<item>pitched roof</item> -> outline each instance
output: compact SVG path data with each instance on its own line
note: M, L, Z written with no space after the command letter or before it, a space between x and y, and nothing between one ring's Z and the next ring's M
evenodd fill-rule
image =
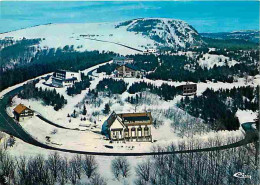
M109 128L113 123L117 117L116 113L114 112L113 111L107 120L108 126Z
M28 108L22 104L17 105L14 109L14 113L15 112L19 114L21 114L24 110L28 109L30 108Z
M124 117L124 120L131 122L134 121L146 121L150 120L150 117L146 116L133 116L131 117Z
M125 66L134 70L138 71L139 69L137 67L130 64L126 64Z
M131 69L136 71L140 71L137 67L130 64L126 64L116 67L118 68L122 66L124 66Z
M112 112L112 113L107 120L107 125L109 129L116 119L122 124L126 126L143 125L150 125L152 120L151 114L150 112L138 113L123 113L117 114L114 112ZM148 124L147 121L150 121ZM143 122L144 121L146 122Z

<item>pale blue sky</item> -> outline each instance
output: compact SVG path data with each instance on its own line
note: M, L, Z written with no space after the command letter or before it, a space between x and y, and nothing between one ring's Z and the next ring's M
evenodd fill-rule
M1 7L0 20L0 32L3 32L40 24L51 23L96 22L114 22L127 20L142 17L153 17L174 18L183 20L190 24L200 32L217 32L252 29L259 29L259 1L224 1L214 1L200 2L196 1L166 2L146 2L142 1L130 2L124 2L120 1L116 2L106 2L102 1L90 2L63 2L0 2Z

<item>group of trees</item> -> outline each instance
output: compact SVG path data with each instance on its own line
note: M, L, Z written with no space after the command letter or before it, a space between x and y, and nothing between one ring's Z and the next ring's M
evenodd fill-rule
M118 181L122 182L129 177L130 174L135 176L134 184L139 185L172 185L201 184L203 185L236 184L240 185L245 184L251 185L252 184L259 184L260 180L258 172L258 167L256 161L256 149L254 144L250 144L248 145L230 149L204 152L183 153L179 154L157 155L156 154L143 160L134 167L134 175L131 168L132 168L127 158L125 157L117 157L112 160L111 165L111 169L114 176ZM207 140L202 143L199 141L192 139L186 142L179 142L178 144L165 147L157 146L153 148L153 152L170 152L200 148L221 146L226 144L226 141L219 137ZM233 176L236 172L242 172L252 177L241 179ZM234 143L242 138L232 138L227 142Z
M231 89L221 89L217 91L214 91L217 95L223 102L226 102L227 106L233 111L237 111L238 109L243 110L248 110L257 111L259 108L259 86L255 87L249 86L245 86L247 87L235 87ZM213 93L212 90L208 90L204 93L209 94ZM231 99L231 101L228 101L228 99Z
M158 57L154 55L145 55L138 54L134 55L130 55L127 57L132 58L133 58L134 62L134 66L135 66L139 69L141 69L145 71L152 71L156 69L156 68L159 64Z
M81 91L86 89L87 87L88 89L91 83L89 82L93 79L89 78L89 76L85 76L82 72L81 75L81 80L83 80L79 82L75 82L73 85L73 86L67 88L67 93L70 97L71 96L78 94L81 94Z
M152 84L141 81L143 82L136 82L131 85L128 90L129 93L131 94L135 94L135 93L144 91L148 90L152 93L156 94L165 100L170 100L174 99L175 96L181 93L181 89L177 87L169 85L164 83L159 87L156 86Z
M202 96L194 96L194 98L185 97L181 99L178 105L181 109L183 109L193 116L202 118L204 120L208 123L212 124L211 127L217 130L221 129L234 130L239 129L239 123L236 115L237 109L246 110L246 109L256 111L259 107L259 87L256 88L248 86L249 87L235 87L231 89L222 90L215 91L211 89L207 89L207 90L203 92Z
M257 49L259 45L258 44L247 40L241 39L221 39L211 38L203 37L203 40L207 43L207 47L216 48L224 49L235 50L248 50Z
M117 157L112 160L111 165L111 169L114 176L118 181L122 178L126 178L130 176L130 164L126 157L122 156L118 157Z
M259 184L260 180L258 170L258 166L255 162L255 149L253 144L249 145L230 149L213 151L165 155L155 155L152 157L143 161L142 163L138 164L135 170L137 178L135 182L136 185L153 185L157 184L164 185L185 185L189 184L208 185L233 184L240 185L243 185ZM171 147L165 148L159 147L154 150L158 152L169 151L182 150L186 148L190 148L192 146L197 147L201 147L201 143L195 143L191 141L187 143L179 143L177 147ZM252 178L237 178L232 175L238 172L242 172L246 175L250 175ZM223 145L222 141L218 139L215 141L208 141L209 147L214 147L216 143Z
M113 94L121 94L127 90L127 84L122 80L116 80L108 78L106 78L104 79L98 83L97 88L96 86L97 91L102 91L107 92Z
M34 57L34 53L35 53L37 49L34 45L38 45L40 43L41 39L27 39L23 38L22 40L16 40L18 41L12 40L0 40L0 48L1 54L0 61L0 68L5 68L8 66L9 69L15 65L22 65L27 63L30 62L31 58ZM2 48L3 46L3 49L1 49Z
M18 97L22 99L34 99L41 100L45 103L44 104L53 106L56 111L60 109L66 104L67 104L67 100L63 96L56 92L56 90L43 90L40 86L40 88L35 87L35 85L38 81L39 80L35 80L35 81L27 83L28 84L23 85L23 89L22 91L18 93Z
M97 73L105 72L107 75L111 75L112 73L113 72L114 72L117 66L117 65L113 63L111 64L107 64L103 65L98 68L97 69Z
M165 55L160 57L161 61L162 61L160 65L152 72L146 75L147 78L152 79L157 79L168 80L170 79L174 81L183 81L202 82L206 82L206 80L213 81L219 81L232 83L235 76L242 77L246 74L253 76L259 74L256 64L247 62L240 63L235 65L231 67L227 66L215 66L210 69L204 69L198 65L196 59L189 59L185 56L169 56ZM189 70L185 69L185 65L193 64L195 70Z
M46 158L41 155L38 155L34 157L29 157L21 156L17 158L14 158L4 151L0 150L0 184L13 185L17 184L22 185L33 185L37 184L48 185L59 184L64 185L69 183L75 185L81 182L83 177L87 177L87 179L83 178L87 185L105 185L107 184L97 171L98 167L95 157L87 155L82 156L77 154L70 159L60 156L57 152L49 154L50 155Z

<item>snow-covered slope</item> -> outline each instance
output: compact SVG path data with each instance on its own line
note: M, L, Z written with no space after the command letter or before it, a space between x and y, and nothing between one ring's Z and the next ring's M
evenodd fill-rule
M74 45L74 48L80 51L88 50L111 51L122 54L134 54L149 48L155 48L160 45L173 47L175 48L188 46L201 43L202 42L198 33L192 27L180 20L166 19L140 19L128 21L129 24L126 25L126 22L118 23L71 23L42 25L19 30L7 33L0 34L0 39L3 39L7 37L13 37L13 39L21 39L24 37L28 39L37 38L41 38L42 40L40 44L41 47L48 48L55 47L53 48L63 47L66 45ZM144 30L139 32L138 29Z
M117 28L126 27L128 32L129 31L134 32L138 34L141 34L153 40L159 45L168 47L179 48L185 48L189 47L193 45L201 45L203 42L200 37L198 33L194 28L183 21L174 19L158 18L140 18L142 19L137 19L120 23L117 27Z
M238 63L237 61L232 59L232 61L230 58L223 55L220 55L210 54L207 53L205 54L198 60L198 64L204 69L205 68L210 69L214 67L214 66L218 67L219 66L227 66L231 67Z

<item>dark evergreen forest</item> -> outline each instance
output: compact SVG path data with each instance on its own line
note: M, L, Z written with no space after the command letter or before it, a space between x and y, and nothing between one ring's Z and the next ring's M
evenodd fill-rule
M211 89L207 89L207 90L203 92L202 96L194 96L194 98L190 98L188 97L182 98L178 105L182 109L186 111L193 116L202 118L206 123L211 124L212 128L216 130L235 130L239 128L239 124L238 120L235 115L238 109L243 110L250 110L257 111L259 107L259 86L256 88L248 86L246 87L241 87L223 90L215 91Z
M114 54L110 52L106 53L101 53L97 51L92 51L78 52L73 50L73 47L66 47L66 45L63 49L59 48L55 50L54 48L38 51L28 64L24 65L15 66L10 69L6 69L0 68L0 91L8 87L25 81L32 78L60 69L75 71L82 70L107 61L111 60Z
M43 101L44 104L53 106L56 111L60 109L66 104L67 104L67 101L63 96L56 92L56 90L44 90L41 88L34 87L36 86L34 85L40 81L38 80L33 80L35 81L23 85L23 89L20 93L19 91L18 97L22 99L34 99Z

